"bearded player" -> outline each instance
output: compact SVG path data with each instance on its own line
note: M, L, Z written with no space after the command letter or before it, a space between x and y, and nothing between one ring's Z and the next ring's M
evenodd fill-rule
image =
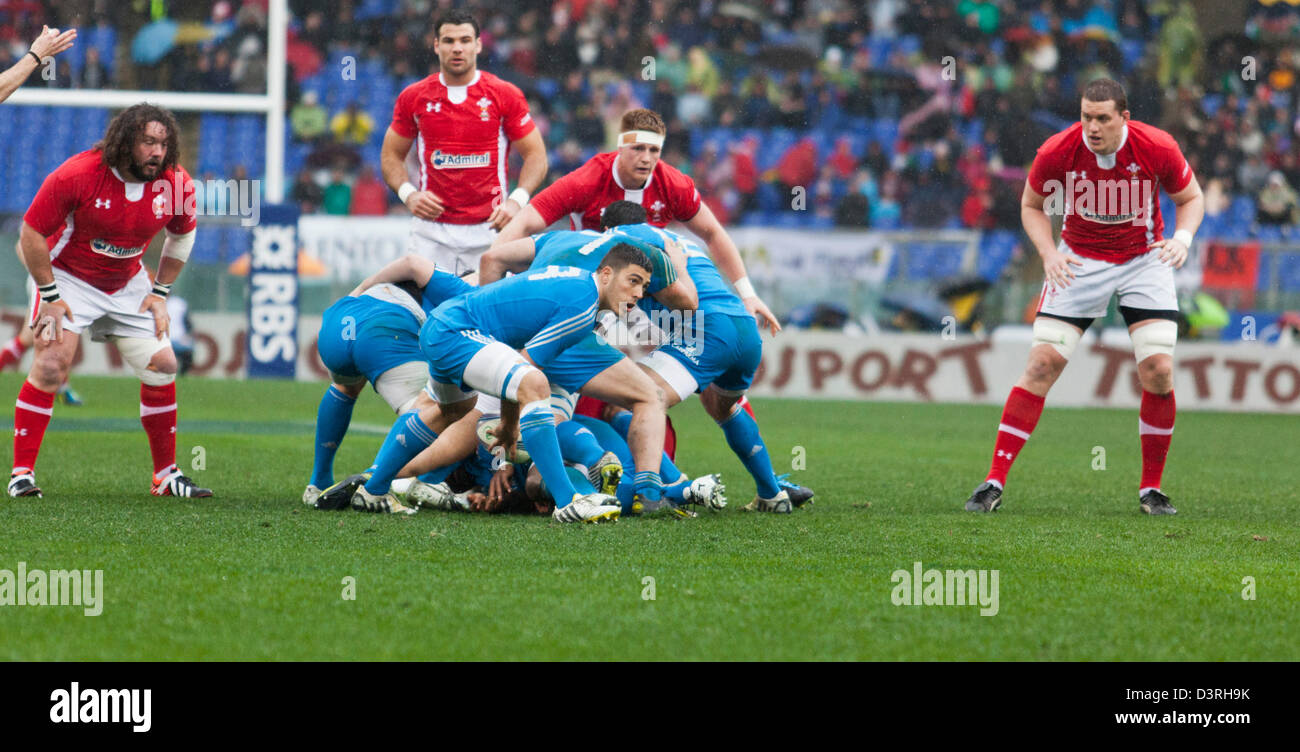
M177 121L168 110L141 103L118 113L94 148L71 157L46 178L25 215L19 239L23 259L38 292L29 322L35 333L35 359L16 401L13 469L8 487L10 496L42 496L35 482L34 468L58 387L65 381L81 332L89 329L94 341L111 340L140 380L140 417L148 438L154 466L151 493L158 496L209 497L211 490L197 487L175 464L177 406L175 384L177 361L168 338L169 320L165 301L194 244L196 225L193 203L181 199L194 194L191 179L179 165ZM156 281L152 283L140 259L156 233L167 231ZM171 186L180 186L182 193L173 197Z
M1111 296L1118 296L1120 312L1128 326L1143 391L1138 419L1143 464L1138 496L1141 512L1154 515L1177 513L1160 484L1174 425L1173 353L1177 335L1177 302L1172 271L1184 264L1195 233L1204 216L1204 200L1198 183L1174 139L1163 130L1130 119L1124 87L1111 79L1097 79L1084 87L1080 122L1047 140L1036 154L1021 201L1024 230L1041 256L1046 278L1033 331L1033 343L1027 367L1005 403L989 474L965 504L968 511L994 511L999 508L1009 469L1038 422L1047 395L1092 320L1106 314ZM1164 227L1155 193L1163 188L1177 206L1173 237L1163 238ZM1051 224L1046 208L1065 212L1061 242L1054 246Z
M515 216L541 184L549 167L546 149L520 88L477 68L477 55L483 50L477 20L465 10L451 10L436 20L435 50L441 71L405 88L395 103L393 119L382 144L381 163L384 180L413 214L407 251L433 260L438 267L459 275L478 270L480 256L491 245L495 233ZM510 148L518 151L523 160L516 188L507 195L506 172Z

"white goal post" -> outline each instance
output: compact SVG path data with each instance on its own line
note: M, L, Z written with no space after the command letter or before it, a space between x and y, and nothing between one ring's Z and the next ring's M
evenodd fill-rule
M284 142L287 27L288 15L287 0L269 0L267 55L267 95L223 94L159 91L18 88L5 104L71 107L97 107L121 109L146 101L177 111L265 113L266 119L265 188L267 201L274 204L284 200Z

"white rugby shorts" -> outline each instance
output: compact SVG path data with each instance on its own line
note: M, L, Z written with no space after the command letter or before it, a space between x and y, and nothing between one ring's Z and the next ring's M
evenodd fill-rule
M69 306L73 321L63 320L63 329L76 335L89 328L93 341L100 342L111 336L146 338L156 338L154 317L151 313L138 311L145 297L153 289L147 273L142 267L123 288L112 294L106 293L78 277L58 267L52 268L61 299ZM28 291L31 302L28 317L29 324L34 324L39 302L34 281L28 276Z
M478 272L480 257L490 246L497 234L487 222L469 225L442 223L413 217L407 245L407 252L432 260L439 268L461 276L469 272Z
M1074 255L1083 262L1081 266L1070 265L1075 275L1068 287L1054 289L1045 281L1037 312L1065 318L1095 319L1106 316L1112 296L1118 295L1120 306L1145 310L1178 311L1173 268L1158 260L1158 251L1152 251L1120 264L1079 256L1062 242L1058 247L1061 252Z

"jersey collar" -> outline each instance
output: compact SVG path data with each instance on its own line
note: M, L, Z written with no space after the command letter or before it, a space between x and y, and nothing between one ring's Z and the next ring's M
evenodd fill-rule
M1121 141L1114 152L1105 155L1099 154L1092 150L1088 143L1086 135L1081 132L1081 138L1085 147L1094 154L1099 168L1104 169L1114 169L1118 154L1126 144L1128 133L1127 121L1122 127Z
M452 86L447 84L441 72L439 72L438 77L439 83L448 89L459 88L467 88L476 84L479 82L481 75L481 70L476 70L473 78L469 83L462 86Z
M127 200L132 202L137 201L143 197L145 184L141 182L130 181L123 177L116 167L112 167L111 171L124 185L125 196Z
M618 187L626 191L631 191L641 193L649 188L653 179L654 170L652 170L645 183L640 189L630 189L623 185L619 177L617 167L620 157L616 151L615 158L611 163L611 170L613 178Z

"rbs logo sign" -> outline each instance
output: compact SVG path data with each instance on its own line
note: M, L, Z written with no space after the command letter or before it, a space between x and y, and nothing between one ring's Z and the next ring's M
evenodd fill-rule
M248 374L249 378L294 378L297 354L298 288L297 263L297 228L298 212L294 206L274 206L264 208L261 225L254 227L249 277L250 289L247 332Z

